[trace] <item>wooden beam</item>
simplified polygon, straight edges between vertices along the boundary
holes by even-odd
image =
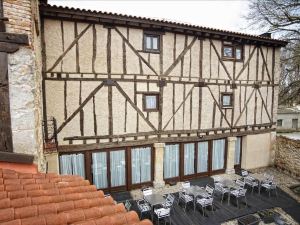
[[[229,79],[232,80],[232,77],[231,77],[229,72],[228,72],[227,68],[224,63],[220,56],[220,55],[215,46],[212,40],[210,38],[209,40],[211,44],[214,49],[215,53],[216,53],[219,60],[219,61],[223,67]]]
[[[262,57],[263,61],[264,66],[265,65],[268,77],[271,82],[271,78],[269,70],[267,64],[266,60],[264,56],[264,54],[261,47],[259,47]]]
[[[94,95],[104,86],[104,82],[103,82],[95,88],[81,104],[65,121],[58,127],[57,132],[58,133],[75,117],[83,108]]]
[[[265,103],[262,95],[260,89],[257,89],[262,101],[262,103],[264,107],[268,117],[270,121],[271,124],[272,120],[272,119],[268,111],[267,107]]]
[[[209,86],[207,86],[208,89],[210,93],[213,98],[213,99],[216,104],[216,105],[218,108],[220,112],[223,116],[223,117],[230,128],[231,127],[232,127],[228,120],[227,120],[226,116],[223,111],[218,102],[214,96]]]
[[[241,75],[245,69],[249,65],[251,58],[252,60],[252,56],[253,56],[255,51],[257,47],[255,46],[252,51],[247,61],[242,68],[236,77],[236,80],[238,80],[238,79]]]
[[[149,69],[153,71],[155,75],[159,75],[158,74],[154,68],[142,57],[129,41],[119,30],[119,29],[115,27],[114,30],[115,28],[115,30],[121,37],[129,47],[139,58],[140,59],[149,67]]]
[[[12,43],[0,42],[0,52],[13,53],[15,52],[19,49],[19,45],[17,44]]]
[[[178,111],[183,105],[187,99],[191,94],[194,88],[194,86],[193,86],[185,97],[181,103],[177,108],[175,111],[175,112],[165,125],[162,130],[165,130],[168,125],[170,122],[174,117]]]
[[[0,32],[0,42],[13,43],[18,44],[29,45],[29,42],[28,35],[24,34],[18,34],[12,33]]]
[[[116,81],[116,87],[121,94],[125,97],[130,104],[138,113],[145,121],[153,130],[157,131],[157,130],[153,124],[145,117],[143,113],[134,103],[121,87]]]
[[[93,24],[88,24],[90,25],[86,25],[88,26],[83,30],[82,31],[72,42],[68,47],[58,58],[55,62],[47,71],[47,72],[51,72],[60,62],[67,53],[71,50],[73,46],[77,44],[79,40],[86,32],[92,25]]]
[[[163,74],[163,76],[168,76],[178,63],[184,58],[185,54],[189,51],[196,41],[197,39],[197,37],[194,37],[190,44],[186,46],[176,59],[173,63]]]
[[[247,105],[249,102],[254,92],[255,91],[258,89],[253,89],[252,92],[244,105],[243,109],[239,116],[234,124],[234,126],[236,126],[241,117],[243,113],[247,107]]]

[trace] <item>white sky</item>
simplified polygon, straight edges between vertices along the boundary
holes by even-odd
[[[116,0],[107,1],[99,0],[95,0],[91,1],[85,0],[48,0],[49,4],[96,10],[99,11],[105,11],[140,16],[154,18],[158,18],[181,22],[185,22],[197,25],[221,29],[246,33],[258,34],[262,32],[245,29],[246,25],[245,19],[242,18],[242,15],[246,15],[248,10],[248,0],[239,1],[241,0],[229,0],[217,1],[213,0],[209,1],[200,0],[186,1],[179,0],[175,1],[170,0],[166,1],[152,0],[153,1],[139,0],[132,1],[122,0],[124,1]]]

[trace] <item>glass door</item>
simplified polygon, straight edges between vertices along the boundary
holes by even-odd
[[[60,161],[60,174],[65,174],[76,175],[83,176],[81,177],[85,178],[85,169],[84,154],[80,153],[78,154],[69,154],[61,155],[59,159]]]
[[[212,172],[217,171],[225,170],[225,139],[221,139],[217,140],[213,140],[212,145],[212,159],[211,163],[212,168]]]
[[[184,163],[183,169],[184,167],[183,175],[185,176],[194,175],[195,173],[195,144],[193,143],[185,143],[187,144],[183,144],[183,165]]]
[[[132,148],[131,151],[131,181],[132,185],[143,184],[148,183],[152,181],[152,167],[151,163],[152,159],[151,151],[151,147],[140,147],[138,148]]]
[[[114,151],[110,151],[110,181],[112,189],[114,187],[126,186],[126,165],[125,154],[125,150],[116,150]]]
[[[107,163],[107,152],[99,152],[95,153],[92,153],[92,166],[93,180],[93,184],[96,185],[97,189],[104,189],[108,188],[108,182]]]
[[[240,169],[241,167],[241,152],[242,144],[241,140],[242,142],[242,137],[237,137],[236,143],[235,146],[235,151],[234,164],[234,168],[236,169]]]
[[[165,146],[164,159],[164,179],[167,180],[171,180],[178,179],[179,177],[179,154],[179,144],[171,144]]]
[[[197,173],[200,174],[208,173],[208,143],[207,141],[205,142],[198,142],[197,155]]]

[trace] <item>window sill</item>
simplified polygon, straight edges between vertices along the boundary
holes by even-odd
[[[141,50],[137,52],[149,53],[156,54],[160,54],[160,51],[158,50],[149,50],[143,49],[145,50]]]
[[[238,59],[227,57],[222,57],[222,61],[230,61],[241,62],[245,61],[242,59]]]
[[[222,106],[223,109],[233,109],[233,106]]]
[[[159,112],[159,110],[157,109],[143,109],[144,112]]]

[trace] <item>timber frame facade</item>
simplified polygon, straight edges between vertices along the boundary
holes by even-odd
[[[282,41],[260,36],[255,36],[189,25],[114,14],[59,7],[41,4],[40,9],[42,28],[43,86],[44,120],[53,116],[57,122],[58,154],[67,154],[78,152],[86,154],[86,165],[90,166],[91,151],[102,149],[127,148],[138,146],[151,146],[155,143],[196,143],[206,141],[220,139],[236,136],[243,136],[268,133],[275,130],[279,73],[280,69],[279,61],[280,47],[286,44]],[[242,46],[240,59],[233,60],[223,57],[224,46]],[[158,51],[145,51],[145,34],[159,36]],[[155,110],[145,110],[145,98],[147,94],[157,96]],[[224,107],[221,99],[224,94],[230,95],[232,107]],[[88,178],[92,180],[91,173],[86,172]],[[152,181],[154,176],[152,171]]]

